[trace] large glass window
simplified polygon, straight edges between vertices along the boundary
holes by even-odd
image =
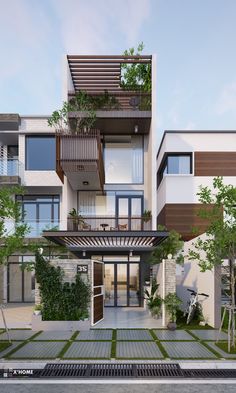
[[[191,174],[192,172],[192,154],[190,153],[182,153],[178,154],[174,153],[170,153],[165,156],[163,163],[160,168],[157,175],[157,184],[159,185],[162,179],[164,174]]]
[[[26,170],[55,170],[56,160],[56,152],[55,137],[51,136],[26,136]]]
[[[109,184],[139,184],[143,183],[143,140],[142,136],[138,135],[132,136],[106,136],[105,139],[105,182]]]
[[[60,200],[58,195],[46,196],[37,196],[27,195],[25,196],[17,196],[17,200],[21,203],[22,209],[22,221],[27,222],[30,228],[30,233],[26,236],[34,237],[38,237],[43,230],[54,228],[58,228],[59,222],[59,205]]]
[[[136,197],[141,196],[138,200],[136,198],[132,200],[132,215],[140,215],[140,201],[143,196],[143,191],[107,191],[103,193],[99,192],[91,191],[80,191],[78,194],[78,204],[80,212],[83,216],[105,216],[103,217],[110,216],[114,216],[118,213],[117,210],[118,205],[116,203],[118,196],[125,196],[129,195],[131,197]]]

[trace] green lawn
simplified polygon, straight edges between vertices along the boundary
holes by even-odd
[[[230,352],[228,352],[228,343],[226,342],[217,342],[219,343],[214,344],[222,350],[227,353],[234,354],[236,354],[236,347],[234,348],[231,347]]]
[[[13,345],[8,342],[0,342],[0,352],[4,350],[10,346]]]

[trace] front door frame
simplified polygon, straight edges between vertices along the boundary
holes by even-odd
[[[104,273],[105,271],[105,265],[108,264],[113,264],[114,266],[114,305],[110,306],[109,305],[105,305],[105,307],[112,307],[110,308],[116,307],[141,307],[142,300],[141,297],[141,262],[136,261],[138,262],[127,261],[123,262],[124,261],[119,262],[109,261],[105,261],[104,264]],[[125,305],[118,305],[117,302],[117,265],[119,264],[126,264],[127,268],[127,304]],[[130,265],[133,264],[138,264],[139,266],[139,292],[140,294],[138,298],[139,300],[139,304],[137,305],[132,305],[130,306],[130,299],[129,295],[130,291],[129,289],[130,281]]]

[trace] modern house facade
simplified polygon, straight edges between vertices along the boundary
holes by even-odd
[[[103,318],[103,305],[110,307],[143,307],[143,290],[145,279],[149,279],[149,266],[146,262],[152,250],[167,236],[166,232],[157,231],[156,220],[156,114],[156,71],[155,56],[67,56],[65,63],[64,100],[68,102],[81,90],[93,98],[105,93],[117,103],[116,108],[106,106],[96,110],[96,120],[92,129],[83,129],[74,134],[68,129],[56,129],[48,126],[48,116],[0,115],[1,170],[0,179],[2,185],[23,184],[26,190],[24,197],[15,195],[17,200],[21,203],[24,219],[31,227],[29,237],[38,239],[43,235],[46,239],[66,247],[73,257],[72,271],[90,272],[93,289],[91,324],[95,324]],[[1,296],[8,302],[30,302],[35,300],[35,281],[33,272],[22,271],[19,264],[32,260],[32,256],[12,256],[8,268],[3,268],[1,284]],[[140,63],[148,65],[151,71],[151,90],[143,91],[142,86],[136,91],[122,87],[123,64],[131,65]],[[68,114],[70,123],[83,114],[76,112]]]
[[[204,236],[207,223],[197,215],[200,205],[197,195],[200,185],[212,187],[214,177],[223,176],[225,184],[236,185],[235,167],[236,157],[235,145],[236,131],[165,131],[157,155],[157,225],[165,225],[169,230],[174,229],[181,234],[184,241],[184,250],[186,256],[197,234],[193,232],[193,228],[198,228],[198,236]],[[186,288],[191,288],[209,294],[209,298],[204,300],[203,305],[204,314],[212,326],[218,327],[220,323],[221,297],[221,270],[219,266],[211,272],[201,273],[197,264],[186,259],[183,267],[177,271],[177,293],[185,302],[190,298]]]
[[[73,124],[85,115],[86,109],[68,112],[68,125],[64,128],[50,127],[48,123],[49,116],[21,116],[17,114],[0,114],[0,186],[23,185],[26,191],[24,196],[15,196],[22,206],[23,220],[30,225],[29,239],[39,240],[43,238],[65,247],[68,253],[64,258],[55,258],[53,263],[63,269],[68,280],[73,280],[77,271],[88,278],[92,286],[91,309],[91,325],[103,320],[103,307],[144,307],[144,283],[150,279],[150,266],[147,262],[152,251],[168,236],[168,232],[158,230],[158,225],[163,225],[169,230],[174,229],[182,235],[187,250],[194,236],[191,228],[198,226],[201,237],[207,225],[196,216],[199,205],[197,195],[200,185],[211,185],[214,176],[224,176],[225,182],[236,185],[235,169],[236,153],[234,148],[235,132],[195,131],[165,131],[157,153],[156,116],[156,60],[154,56],[65,56],[63,100],[69,103],[82,91],[95,100],[105,95],[114,105],[106,103],[95,108],[93,127],[83,127],[77,132],[73,132]],[[24,254],[10,256],[8,266],[0,268],[0,297],[5,302],[38,302],[34,271],[21,270],[21,265],[34,259],[33,255]],[[204,311],[213,327],[219,325],[220,293],[219,271],[200,275],[199,269],[187,263],[177,271],[177,294],[186,301],[188,286],[212,294],[204,303]],[[151,86],[146,91],[141,84],[136,89],[124,85],[124,64],[130,66],[143,64],[150,68]],[[163,273],[163,293],[167,293],[166,281],[173,287],[175,268],[171,265],[171,269]],[[13,223],[8,223],[10,229]]]

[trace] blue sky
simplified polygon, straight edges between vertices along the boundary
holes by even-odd
[[[235,48],[236,28],[236,0],[230,0],[14,0],[0,0],[0,112],[27,114],[49,114],[61,105],[62,87],[62,59],[64,54],[120,54],[125,49],[136,45],[142,40],[145,45],[145,54],[156,53],[158,58],[157,69],[157,93],[158,129],[159,137],[165,129],[211,129],[236,129],[236,52]]]

